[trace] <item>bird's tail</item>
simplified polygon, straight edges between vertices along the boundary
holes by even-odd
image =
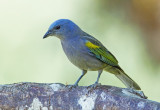
[[[112,70],[111,74],[112,73],[119,79],[123,82],[126,87],[131,88],[138,90],[142,90],[141,89],[138,84],[129,77],[120,67],[116,68],[116,71],[117,69],[116,74],[114,70],[114,74]],[[104,69],[107,71],[108,71],[108,70]],[[109,71],[109,72],[110,72],[111,71]]]

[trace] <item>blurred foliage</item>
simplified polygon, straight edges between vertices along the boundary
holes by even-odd
[[[12,1],[8,0],[1,0],[0,3],[0,27],[1,31],[0,36],[0,68],[0,82],[1,84],[21,82],[43,82],[47,83],[59,82],[69,84],[73,84],[81,74],[80,70],[69,62],[62,49],[59,39],[52,37],[43,40],[42,38],[51,23],[56,20],[62,18],[67,18],[72,20],[77,24],[85,31],[100,40],[116,57],[119,61],[119,63],[129,76],[130,76],[139,84],[146,95],[153,100],[160,101],[159,96],[160,89],[159,85],[160,81],[160,64],[160,43],[159,18],[160,6],[158,0],[119,0],[100,0],[102,1],[84,0],[79,1],[71,0],[66,1],[58,0],[36,0],[32,1],[30,0],[26,1],[16,0]],[[103,73],[100,82],[104,84],[112,85],[121,87],[125,87],[114,75],[104,72]],[[88,74],[81,80],[80,85],[88,85],[93,84],[97,76],[97,72],[88,72]]]

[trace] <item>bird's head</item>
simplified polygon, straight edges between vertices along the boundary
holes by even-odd
[[[81,33],[81,29],[74,23],[70,20],[66,19],[61,19],[57,20],[51,24],[48,30],[44,36],[43,38],[46,38],[50,36],[55,36],[61,39],[61,40],[77,36],[78,35]]]

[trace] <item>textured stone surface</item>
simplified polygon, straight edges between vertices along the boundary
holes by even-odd
[[[140,98],[144,96],[138,95],[133,90],[133,93],[128,89],[121,88],[103,85],[100,85],[95,88],[87,87],[80,86],[80,87],[70,89],[70,88],[62,84],[55,84],[33,83],[18,83],[16,84],[4,85],[0,85],[0,110],[93,110],[91,109],[98,110],[160,110],[160,103],[146,99],[142,98]]]

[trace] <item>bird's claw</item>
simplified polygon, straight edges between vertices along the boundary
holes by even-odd
[[[87,88],[91,89],[87,92],[89,93],[93,91],[95,89],[100,85],[102,84],[100,83],[95,82],[94,84],[88,86]]]
[[[95,83],[87,87],[91,88],[95,88],[94,89],[98,86],[102,84],[100,83],[95,82]]]
[[[70,90],[73,88],[75,88],[79,86],[76,84],[73,85],[66,85],[66,87]]]

